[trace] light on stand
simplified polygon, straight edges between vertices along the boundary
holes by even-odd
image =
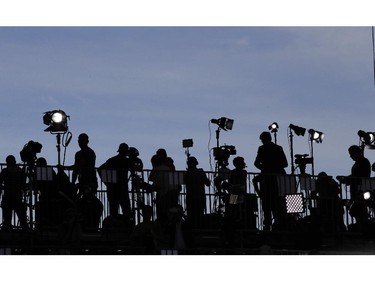
[[[274,122],[270,125],[269,125],[268,129],[272,132],[270,133],[275,133],[277,132],[279,127],[278,124],[279,123]]]
[[[216,139],[217,141],[216,148],[219,149],[219,141],[220,129],[222,129],[226,131],[228,130],[232,130],[234,121],[233,119],[230,119],[226,117],[222,117],[218,119],[211,119],[211,123],[216,124],[218,125],[218,129],[216,131]]]
[[[306,129],[292,124],[291,125],[290,123],[289,128],[294,131],[297,136],[302,136],[300,135],[304,136],[306,131]]]
[[[290,148],[291,166],[291,171],[293,175],[294,173],[294,161],[293,156],[294,158],[293,147],[293,132],[298,136],[304,136],[306,129],[292,124],[289,125],[290,132],[289,136],[290,140]]]
[[[219,142],[220,133],[220,129],[227,130],[232,130],[233,126],[234,120],[226,117],[222,117],[218,119],[211,119],[210,122],[218,125],[216,132],[216,147],[212,150],[216,161],[215,170],[215,180],[214,178],[215,185],[218,191],[219,197],[219,204],[218,209],[220,213],[223,206],[222,198],[223,184],[228,180],[224,177],[230,173],[227,173],[228,169],[227,167],[229,156],[236,154],[235,146],[226,146],[220,147]]]
[[[375,133],[373,132],[366,132],[362,130],[359,130],[358,133],[358,135],[360,139],[362,152],[363,152],[365,147],[366,147],[369,149],[375,149]]]
[[[277,134],[279,126],[278,125],[276,122],[274,122],[270,125],[269,125],[268,129],[269,129],[271,133],[274,133],[274,141],[276,145],[277,142]]]
[[[321,132],[311,129],[308,130],[308,131],[310,135],[310,139],[311,141],[315,141],[317,143],[322,143],[323,137],[324,139],[324,134]]]
[[[232,130],[234,121],[235,120],[224,117],[222,117],[218,119],[211,119],[211,123],[217,124],[219,127],[225,130]]]
[[[313,149],[313,142],[320,143],[322,143],[323,137],[324,139],[324,134],[322,132],[314,130],[315,129],[309,129],[308,131],[310,135],[311,149],[311,156],[314,160]],[[314,161],[312,164],[312,174],[314,177]]]
[[[182,143],[183,148],[187,149],[185,151],[185,153],[188,159],[190,156],[189,148],[192,147],[193,147],[193,139],[184,139],[183,138]]]
[[[52,110],[54,111],[49,111],[44,113],[43,120],[44,124],[50,126],[43,131],[54,133],[52,132],[68,132],[68,127],[67,120],[70,117],[66,115],[64,111],[60,110]]]
[[[61,147],[61,135],[65,135],[68,131],[68,123],[67,121],[70,117],[66,115],[65,111],[58,109],[60,110],[56,110],[45,112],[43,118],[43,123],[48,126],[44,131],[46,132],[50,132],[52,134],[56,134],[58,157],[58,165],[62,164],[61,163],[60,157]],[[69,134],[68,138],[63,145],[66,149],[71,139],[71,134]]]
[[[375,133],[373,132],[364,132],[363,130],[359,130],[358,132],[358,136],[359,136],[361,141],[368,145],[374,144],[375,140]]]

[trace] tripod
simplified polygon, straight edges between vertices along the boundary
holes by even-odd
[[[56,145],[58,156],[58,164],[60,167],[61,163],[61,149],[62,136],[66,136],[64,135],[67,134],[67,138],[65,139],[65,143],[62,144],[65,148],[68,146],[72,138],[72,134],[70,132],[66,132],[60,133],[62,132],[52,133],[51,131],[51,134],[55,134],[56,135],[56,139],[57,145]]]

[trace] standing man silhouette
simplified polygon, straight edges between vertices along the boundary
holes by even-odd
[[[260,176],[260,196],[262,204],[262,208],[264,213],[264,230],[270,230],[272,225],[272,215],[273,217],[275,226],[280,226],[280,208],[278,192],[277,177],[278,174],[286,174],[285,169],[288,165],[288,162],[282,147],[272,142],[272,138],[270,132],[262,132],[260,135],[260,139],[262,143],[258,150],[254,165],[257,168],[261,171]]]
[[[128,186],[130,162],[128,155],[129,153],[129,146],[125,143],[121,143],[117,151],[118,154],[110,158],[103,164],[99,168],[99,173],[103,170],[116,170],[116,182],[109,182],[105,183],[107,187],[107,193],[109,204],[109,212],[110,216],[115,216],[119,214],[119,208],[121,205],[122,212],[127,222],[130,222],[131,216],[131,208],[130,203]]]
[[[198,161],[194,156],[189,156],[187,160],[187,170],[185,174],[186,192],[186,203],[187,219],[191,227],[197,228],[203,226],[203,221],[204,215],[206,208],[206,201],[205,186],[210,186],[210,181],[206,174],[202,168],[198,168]]]
[[[75,184],[78,178],[78,183],[79,195],[83,195],[89,193],[96,194],[98,186],[98,181],[97,181],[95,165],[96,159],[96,155],[94,151],[88,146],[89,142],[89,136],[85,133],[81,133],[78,138],[78,143],[81,150],[76,152],[72,178],[72,183]]]

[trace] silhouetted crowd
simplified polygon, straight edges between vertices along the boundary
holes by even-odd
[[[15,226],[11,223],[16,221],[13,212],[17,215],[20,229],[29,230],[31,224],[28,220],[35,222],[35,229],[56,229],[63,244],[70,245],[77,243],[82,232],[89,231],[98,231],[104,208],[102,201],[98,197],[98,176],[106,188],[109,214],[102,222],[103,232],[118,228],[131,229],[131,241],[135,247],[158,248],[187,248],[191,243],[191,229],[214,228],[222,228],[228,245],[232,245],[236,240],[236,230],[244,228],[257,229],[256,220],[259,210],[257,204],[259,198],[261,203],[263,231],[272,231],[297,228],[299,223],[304,222],[328,232],[347,230],[343,220],[345,205],[348,209],[353,222],[349,230],[363,231],[371,220],[368,210],[372,208],[365,199],[361,179],[370,178],[371,165],[368,159],[363,156],[363,148],[352,145],[348,151],[354,162],[350,175],[334,179],[325,172],[318,173],[315,182],[316,188],[310,195],[317,203],[310,211],[310,215],[297,222],[298,216],[287,214],[285,210],[285,198],[280,196],[278,176],[287,174],[285,170],[289,165],[282,147],[273,142],[269,132],[261,132],[260,137],[261,144],[258,149],[254,165],[260,172],[252,180],[255,190],[255,194],[247,193],[248,179],[245,160],[242,156],[233,157],[233,170],[228,168],[228,158],[234,153],[219,149],[214,153],[217,164],[214,179],[210,180],[195,157],[188,155],[187,166],[180,179],[172,159],[163,148],[158,149],[151,159],[152,169],[147,178],[142,177],[143,163],[139,156],[138,150],[123,143],[118,146],[117,155],[111,157],[97,168],[95,151],[89,147],[89,136],[83,132],[78,138],[80,150],[76,152],[73,165],[69,166],[58,165],[55,171],[44,158],[36,156],[42,146],[30,141],[21,153],[21,158],[26,164],[22,166],[16,165],[16,158],[12,155],[6,156],[6,165],[0,173],[0,181],[2,192],[1,206],[3,213],[2,231],[11,231]],[[206,210],[207,206],[206,187],[215,186],[215,198],[219,205],[216,213],[211,213]],[[130,196],[135,196],[142,219],[135,226],[134,209]],[[341,198],[340,183],[350,186],[350,200],[344,202]],[[35,218],[27,218],[27,205],[35,205]],[[142,193],[157,194],[154,201],[144,202]],[[187,198],[183,204],[179,201],[184,184]],[[66,171],[72,172],[70,178]]]

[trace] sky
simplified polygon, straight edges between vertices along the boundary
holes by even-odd
[[[0,31],[0,103],[2,108],[0,154],[0,162],[5,162],[6,155],[13,154],[20,163],[19,152],[29,140],[40,142],[44,147],[37,157],[45,157],[50,165],[57,164],[56,136],[44,131],[43,112],[62,108],[69,116],[68,125],[73,138],[65,152],[65,165],[73,164],[75,152],[79,150],[77,136],[84,131],[90,136],[90,145],[97,154],[97,167],[110,157],[116,155],[119,144],[123,142],[138,149],[145,168],[151,168],[150,159],[158,148],[165,148],[179,170],[185,170],[186,153],[182,145],[182,139],[193,139],[193,147],[189,149],[190,154],[198,159],[200,167],[208,171],[216,168],[211,149],[216,146],[216,125],[209,120],[226,117],[234,120],[233,130],[220,130],[219,145],[235,145],[237,154],[230,157],[230,169],[235,156],[244,156],[248,172],[258,172],[253,164],[260,141],[259,134],[273,122],[278,122],[277,144],[282,145],[289,162],[287,172],[291,172],[291,152],[288,126],[292,124],[325,133],[323,143],[313,143],[314,172],[326,171],[329,175],[347,175],[353,163],[346,151],[351,144],[359,144],[358,130],[374,131],[372,116],[375,95],[373,66],[372,27],[352,26],[343,27],[307,26],[284,27],[234,26],[136,26],[98,27],[62,26],[53,27],[1,26]],[[293,137],[293,154],[311,154],[309,135]],[[375,162],[375,152],[366,149],[365,154],[371,162]],[[309,164],[307,173],[313,172]],[[64,148],[61,155],[64,160]]]
[[[73,138],[66,151],[65,165],[71,165],[78,150],[77,140],[79,133],[86,132],[90,137],[90,145],[97,153],[97,166],[116,153],[119,143],[124,142],[137,148],[146,168],[151,168],[150,159],[157,149],[163,147],[174,160],[177,169],[184,170],[186,157],[181,140],[192,138],[194,143],[189,153],[198,158],[200,167],[210,171],[213,162],[211,149],[216,146],[215,132],[218,127],[209,120],[226,117],[234,120],[233,130],[220,132],[220,145],[235,145],[238,156],[245,157],[248,172],[257,172],[253,164],[260,141],[259,136],[273,122],[280,124],[276,142],[282,145],[289,161],[287,172],[290,172],[289,124],[325,132],[323,143],[314,144],[315,172],[324,171],[331,175],[348,174],[353,163],[346,150],[350,145],[359,143],[357,130],[374,131],[372,114],[375,95],[371,28],[374,24],[372,1],[357,0],[355,5],[341,1],[218,1],[150,1],[146,0],[128,1],[67,0],[61,3],[55,1],[35,0],[31,1],[2,1],[0,12],[0,93],[1,119],[0,162],[4,162],[7,155],[14,154],[20,162],[19,152],[29,140],[39,141],[44,147],[38,157],[45,157],[50,165],[57,164],[56,137],[44,131],[43,112],[61,108],[70,116],[69,128]],[[168,264],[183,271],[183,264],[194,264],[194,271],[205,277],[223,280],[235,277],[243,278],[243,268],[247,268],[256,276],[262,277],[265,271],[270,278],[287,279],[300,278],[299,274],[289,275],[290,264],[308,280],[330,273],[332,264],[346,264],[348,260],[344,255],[331,260],[319,255],[319,263],[311,257],[290,260],[285,257],[269,261],[272,257],[235,257],[235,261],[228,257],[195,257],[168,259]],[[53,264],[69,264],[71,271],[81,272],[84,265],[86,275],[98,280],[108,277],[108,270],[91,270],[93,265],[71,257],[40,260],[51,269],[46,273],[66,276]],[[132,256],[132,274],[153,278],[163,265],[158,258]],[[293,137],[294,154],[310,154],[309,140],[307,135]],[[124,259],[101,257],[100,261],[119,275],[123,273]],[[366,272],[341,270],[333,273],[345,280],[351,280]],[[25,277],[30,278],[29,272],[34,272],[35,264],[28,259],[23,265]],[[190,280],[193,276],[192,271],[182,275],[178,272],[165,278]],[[375,152],[366,150],[365,154],[371,162],[375,162]],[[307,272],[300,270],[313,262],[317,270]],[[234,265],[233,270],[219,270],[223,263]],[[18,269],[15,264],[8,267],[10,259],[1,259],[6,268]],[[360,265],[370,264],[371,259],[360,259]],[[41,272],[38,278],[50,278]],[[271,261],[274,271],[266,267]]]

